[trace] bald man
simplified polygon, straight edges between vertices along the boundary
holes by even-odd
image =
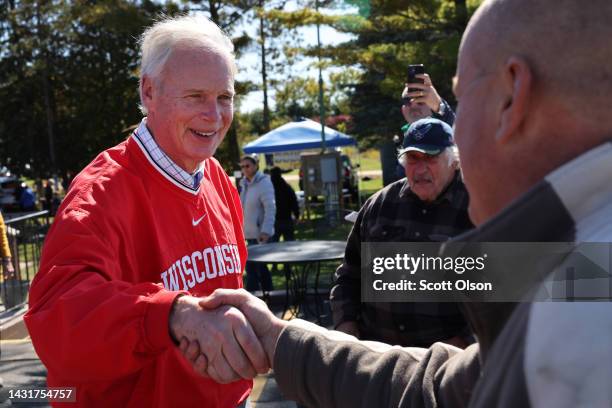
[[[612,84],[612,23],[612,2],[605,0],[578,2],[574,0],[486,0],[469,23],[461,44],[454,90],[459,101],[455,137],[460,152],[465,183],[470,195],[469,214],[477,229],[457,240],[481,242],[612,242]],[[207,308],[227,303],[237,305],[252,323],[273,365],[275,376],[285,396],[310,406],[425,407],[612,407],[612,305],[609,293],[593,303],[465,303],[465,313],[479,341],[463,351],[437,342],[430,349],[394,348],[378,343],[361,342],[344,334],[325,330],[296,319],[289,324],[273,317],[262,302],[242,292],[220,291],[204,302]]]

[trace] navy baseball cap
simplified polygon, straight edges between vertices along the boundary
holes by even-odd
[[[400,156],[409,151],[415,151],[430,155],[438,155],[448,147],[454,145],[453,138],[453,129],[446,123],[440,120],[433,118],[425,118],[412,123],[405,134],[403,142],[403,148],[398,155]]]

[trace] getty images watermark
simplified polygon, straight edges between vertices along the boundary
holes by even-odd
[[[612,301],[612,245],[608,243],[590,243],[578,245],[574,243],[477,243],[454,242],[446,243],[421,242],[417,243],[362,243],[361,295],[364,302],[400,302],[511,301]]]
[[[375,257],[372,261],[372,274],[381,275],[386,272],[391,271],[398,272],[405,276],[406,274],[413,275],[420,271],[425,272],[439,271],[450,272],[461,275],[466,272],[481,271],[485,270],[485,262],[487,254],[477,257],[458,257],[426,256],[422,254],[415,256],[409,253],[397,254],[393,257]],[[448,291],[457,290],[462,291],[466,290],[473,291],[493,291],[493,284],[489,282],[473,282],[468,279],[442,280],[419,279],[418,281],[403,278],[398,281],[385,282],[381,277],[373,281],[373,288],[377,291],[395,290],[404,291]]]

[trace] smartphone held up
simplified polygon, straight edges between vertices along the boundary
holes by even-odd
[[[407,83],[424,83],[424,79],[416,77],[416,75],[423,74],[425,73],[425,69],[423,64],[413,64],[408,66]],[[409,92],[420,91],[416,88],[409,88],[408,90]]]

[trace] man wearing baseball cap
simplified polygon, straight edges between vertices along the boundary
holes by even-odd
[[[434,118],[439,119],[453,127],[455,119],[455,113],[449,104],[439,94],[434,86],[430,77],[427,73],[415,75],[417,78],[423,81],[422,83],[417,82],[413,83],[406,83],[402,93],[402,99],[401,112],[406,122],[401,128],[401,138],[398,134],[394,136],[394,142],[398,148],[404,139],[411,124],[421,119],[428,118]],[[404,168],[399,162],[396,168],[396,180],[400,179],[404,177]]]
[[[431,118],[417,120],[408,128],[403,143],[403,149],[399,151],[398,159],[404,170],[411,191],[421,200],[427,202],[435,201],[453,180],[457,179],[458,184],[462,184],[459,177],[459,162],[456,148],[453,142],[453,132],[450,126],[440,120]]]
[[[375,340],[397,345],[427,347],[440,340],[461,347],[468,345],[472,339],[465,321],[455,303],[360,303],[361,266],[360,251],[362,242],[434,242],[445,241],[473,227],[467,213],[468,196],[460,176],[458,155],[453,140],[453,129],[443,121],[431,117],[414,122],[409,128],[399,155],[406,177],[389,185],[371,197],[361,209],[349,237],[343,263],[336,272],[335,283],[330,296],[335,328],[362,339]]]

